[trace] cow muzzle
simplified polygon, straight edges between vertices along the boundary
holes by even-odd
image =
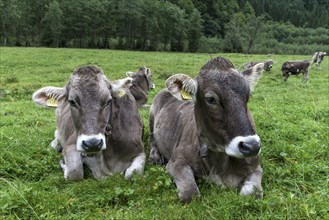
[[[83,135],[79,135],[77,139],[77,150],[84,153],[96,153],[106,149],[106,140],[104,135],[103,134],[93,135],[87,135],[81,134]]]
[[[261,149],[261,145],[259,136],[257,135],[253,135],[249,136],[240,136],[236,137],[229,143],[225,149],[226,154],[233,157],[240,158],[256,156],[260,153]]]

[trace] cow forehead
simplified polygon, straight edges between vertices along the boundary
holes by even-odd
[[[98,67],[96,66],[82,66],[84,67],[79,67],[75,70],[74,71],[72,75],[75,76],[77,76],[83,78],[93,78],[98,76],[99,75],[104,75],[103,71]]]
[[[199,76],[197,79],[199,87],[199,89],[203,90],[203,92],[206,92],[210,90],[214,90],[218,93],[225,94],[232,92],[234,92],[238,94],[243,94],[248,93],[249,95],[249,87],[246,81],[242,75],[238,71],[234,69],[230,69],[227,71],[223,71],[216,69],[205,72],[201,72]]]
[[[85,67],[77,69],[72,75],[68,86],[70,95],[74,95],[83,97],[92,96],[96,98],[96,99],[101,98],[103,94],[105,95],[109,95],[108,82],[105,76],[101,70],[99,68],[95,67]]]

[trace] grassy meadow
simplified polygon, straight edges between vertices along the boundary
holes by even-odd
[[[302,76],[291,76],[285,84],[280,70],[283,61],[309,59],[313,56],[275,55],[268,57],[264,55],[227,54],[202,54],[98,50],[0,47],[0,219],[329,219],[329,57],[325,57],[321,70],[310,69],[308,84],[302,83]],[[68,182],[64,180],[63,173],[59,166],[61,155],[49,146],[55,129],[55,117],[53,109],[44,109],[35,105],[31,99],[32,93],[43,86],[64,86],[73,70],[79,66],[92,64],[101,67],[109,79],[117,79],[125,77],[125,71],[136,71],[141,65],[151,68],[156,89],[150,92],[149,101],[150,105],[155,94],[163,88],[165,80],[172,74],[183,73],[196,76],[202,66],[210,59],[220,55],[228,58],[238,67],[249,61],[261,61],[271,58],[278,62],[271,71],[263,73],[249,102],[249,107],[256,122],[258,133],[262,140],[261,162],[264,170],[263,181],[264,198],[259,200],[249,197],[241,197],[236,189],[222,188],[200,179],[198,183],[202,196],[188,204],[181,204],[178,198],[176,187],[164,167],[146,164],[144,175],[128,181],[121,175],[115,175],[102,180],[95,180],[88,170],[85,180],[78,182]],[[145,150],[148,156],[149,150],[147,139],[149,133],[148,116],[149,109],[140,109],[145,125]]]

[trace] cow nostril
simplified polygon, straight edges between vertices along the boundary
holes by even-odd
[[[101,139],[92,138],[94,139],[87,140],[82,141],[82,146],[85,150],[90,151],[100,150],[103,145],[103,140]]]
[[[256,141],[241,141],[238,146],[241,153],[246,156],[255,156],[259,153],[260,147],[260,142]]]

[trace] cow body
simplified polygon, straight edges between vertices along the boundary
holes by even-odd
[[[250,88],[246,79],[236,70],[231,62],[223,58],[216,58],[205,65],[196,79],[192,79],[185,75],[181,74],[170,77],[167,81],[167,89],[162,90],[155,96],[150,113],[150,127],[151,133],[149,141],[150,145],[150,161],[154,163],[165,164],[168,171],[175,181],[181,201],[188,202],[195,196],[199,196],[200,193],[194,177],[202,177],[220,185],[231,187],[241,187],[241,195],[257,194],[261,196],[261,182],[262,170],[258,156],[260,149],[260,139],[256,133],[252,118],[247,108],[247,104]],[[185,93],[191,94],[192,100],[184,100]]]
[[[260,63],[263,63],[264,65],[263,69],[266,71],[270,71],[272,69],[273,65],[275,62],[272,60],[266,60],[268,61],[260,62],[251,62],[243,64],[243,68],[245,69],[249,69]]]
[[[297,75],[301,73],[303,74],[303,81],[307,82],[308,80],[308,70],[310,66],[310,61],[305,60],[303,61],[288,61],[283,63],[281,70],[284,77],[284,79],[286,82],[290,75]]]
[[[326,54],[326,52],[315,52],[313,56],[312,55],[311,67],[315,62],[316,68],[317,69],[321,68],[320,67],[321,62],[323,61],[324,57]]]
[[[149,90],[153,89],[156,87],[155,86],[152,82],[151,77],[152,79],[152,74],[150,69],[145,67],[140,67],[138,71],[136,72],[127,72],[126,75],[134,79],[131,87],[129,89],[131,93],[134,97],[139,108],[143,106],[147,103]]]
[[[99,68],[92,66],[78,68],[73,74],[65,88],[47,87],[43,88],[34,93],[33,100],[38,104],[45,106],[48,99],[52,98],[58,101],[59,104],[56,110],[57,130],[55,133],[55,140],[63,148],[62,152],[64,159],[61,163],[64,173],[64,177],[69,180],[80,180],[84,177],[83,170],[83,163],[92,171],[94,178],[102,178],[115,173],[124,173],[126,178],[131,178],[134,170],[138,174],[142,174],[145,161],[145,156],[142,139],[143,125],[142,121],[139,115],[135,101],[128,88],[130,86],[132,79],[127,78],[113,82],[108,81],[104,74]]]

